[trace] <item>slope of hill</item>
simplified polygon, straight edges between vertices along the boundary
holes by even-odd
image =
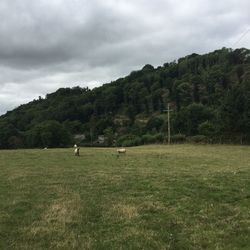
[[[35,147],[50,147],[65,146],[72,142],[72,135],[79,134],[84,134],[85,138],[82,143],[96,142],[99,135],[105,135],[105,145],[135,145],[144,143],[161,142],[166,138],[167,127],[165,110],[168,102],[173,110],[171,114],[172,139],[176,142],[186,140],[198,141],[246,143],[250,143],[250,50],[244,48],[235,50],[224,48],[204,55],[192,54],[180,59],[176,62],[166,63],[162,66],[155,68],[150,65],[145,65],[141,70],[133,71],[130,75],[92,90],[78,87],[70,88],[62,88],[53,93],[47,95],[45,99],[40,98],[29,103],[22,105],[0,117],[0,148]]]

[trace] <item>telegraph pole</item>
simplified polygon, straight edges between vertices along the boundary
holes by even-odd
[[[167,109],[168,110],[163,110],[167,112],[168,127],[168,143],[170,146],[171,140],[171,134],[170,119],[170,112],[173,110],[170,110],[170,106],[168,102]]]
[[[168,105],[168,143],[169,145],[171,141],[170,138],[171,134],[170,125],[170,113],[169,102]]]

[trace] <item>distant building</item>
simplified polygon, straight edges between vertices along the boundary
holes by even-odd
[[[105,141],[105,136],[103,135],[98,135],[98,137],[97,141],[99,144],[103,144]]]

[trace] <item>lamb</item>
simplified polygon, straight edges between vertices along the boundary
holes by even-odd
[[[121,153],[125,154],[126,153],[126,149],[124,148],[119,148],[121,149],[117,149],[118,154],[122,154]]]

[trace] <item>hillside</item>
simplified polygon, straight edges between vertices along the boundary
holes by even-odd
[[[41,147],[50,147],[67,146],[74,141],[73,136],[77,134],[83,134],[81,144],[97,144],[99,135],[104,135],[104,145],[121,145],[125,146],[156,142],[163,142],[166,138],[167,125],[165,112],[168,102],[171,107],[171,122],[173,142],[178,142],[186,140],[206,142],[241,143],[245,144],[250,143],[250,49],[231,49],[223,48],[210,53],[202,55],[194,54],[181,58],[176,62],[166,63],[162,66],[155,68],[150,65],[146,65],[140,70],[131,72],[131,74],[125,77],[91,90],[79,87],[59,89],[55,92],[26,104],[22,105],[0,117],[0,148]]]

